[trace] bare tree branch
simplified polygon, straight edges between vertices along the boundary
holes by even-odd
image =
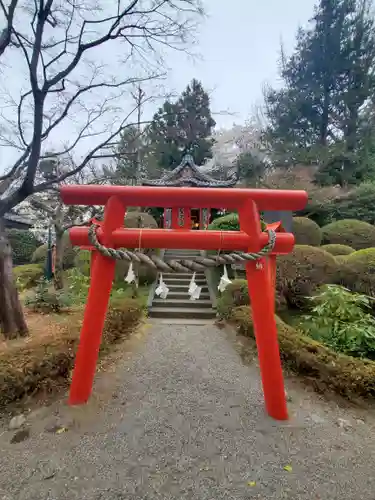
[[[2,55],[7,47],[11,42],[11,38],[13,26],[13,22],[15,11],[19,0],[12,0],[7,10],[3,1],[0,0],[0,6],[6,20],[6,26],[3,30],[0,35],[0,56]]]
[[[125,91],[137,84],[150,84],[166,75],[163,59],[166,49],[186,50],[193,20],[201,15],[200,0],[156,0],[152,2],[137,0],[120,1],[101,4],[95,0],[65,0],[60,2],[52,0],[11,0],[8,7],[0,0],[0,7],[8,24],[0,37],[0,54],[5,58],[12,54],[23,67],[19,88],[6,88],[6,74],[1,83],[9,104],[1,109],[2,126],[0,132],[0,143],[17,150],[19,156],[12,165],[5,166],[5,171],[0,180],[17,179],[18,183],[0,197],[0,217],[32,194],[55,188],[60,183],[80,172],[93,160],[108,155],[104,150],[114,143],[125,128],[135,125],[131,117],[136,110],[130,103]],[[40,159],[68,154],[74,158],[74,167],[64,170],[55,178],[41,179],[38,170]],[[113,49],[120,59],[107,62],[106,54],[112,54]],[[149,99],[156,98],[153,89]]]

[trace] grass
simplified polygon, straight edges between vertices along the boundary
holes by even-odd
[[[19,400],[28,395],[34,395],[41,392],[50,393],[67,386],[69,383],[78,344],[83,315],[83,306],[79,304],[63,314],[42,314],[25,311],[27,321],[30,331],[29,337],[0,342],[0,407]],[[129,298],[130,290],[122,291],[116,291],[111,298],[110,304],[105,323],[100,351],[100,356],[104,356],[110,352],[117,343],[130,336],[142,318],[146,301],[145,290],[141,288],[138,299]]]

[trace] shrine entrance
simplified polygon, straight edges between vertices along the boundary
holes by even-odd
[[[206,188],[231,188],[235,186],[238,180],[236,175],[229,176],[226,180],[217,180],[202,172],[202,169],[195,164],[192,155],[186,155],[182,160],[181,164],[172,171],[163,176],[159,179],[152,179],[143,181],[144,186],[176,187],[189,188],[195,187]],[[168,229],[196,230],[203,229],[207,229],[212,217],[212,207],[185,207],[183,206],[170,208],[166,206],[164,210],[163,222],[162,227]]]
[[[199,209],[193,209],[195,208],[191,209],[191,229],[193,230],[197,230],[201,229],[200,225],[202,221],[201,222],[200,211]]]

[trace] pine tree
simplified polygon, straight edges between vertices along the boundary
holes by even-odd
[[[200,165],[212,156],[212,149],[213,141],[211,137],[215,123],[211,114],[209,96],[199,81],[193,80],[187,87],[176,102],[166,101],[154,116],[148,131],[148,140],[157,158],[158,164],[161,169],[173,169],[179,164],[183,156],[188,153],[192,154],[196,163]]]
[[[358,172],[358,159],[360,155],[361,113],[365,104],[374,97],[375,43],[374,21],[370,13],[370,3],[366,0],[320,0],[309,28],[299,30],[295,52],[287,61],[284,55],[281,75],[284,81],[284,87],[280,90],[268,89],[265,94],[266,109],[270,124],[264,135],[264,140],[271,148],[279,163],[293,164],[297,162],[322,164],[324,176],[332,174],[332,181],[342,183],[356,181],[362,177]]]

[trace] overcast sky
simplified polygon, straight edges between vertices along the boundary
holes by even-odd
[[[276,84],[278,79],[278,69],[277,65],[281,39],[287,52],[291,51],[294,47],[296,31],[299,25],[305,25],[312,16],[315,0],[204,0],[208,17],[201,29],[199,49],[204,61],[194,63],[182,61],[180,55],[175,54],[171,62],[172,69],[171,84],[178,90],[182,90],[193,77],[200,79],[206,88],[212,90],[212,107],[215,111],[228,110],[237,113],[235,121],[243,121],[251,112],[253,105],[262,101],[262,87],[264,83]],[[219,125],[230,126],[234,118],[230,116],[215,117]]]
[[[169,73],[164,85],[168,91],[180,93],[193,78],[201,80],[205,89],[210,92],[212,107],[218,127],[229,127],[234,123],[242,123],[251,116],[255,106],[262,103],[262,88],[265,83],[278,85],[278,63],[281,40],[287,53],[292,52],[295,42],[295,36],[299,25],[305,25],[313,14],[314,0],[203,0],[207,15],[197,35],[198,43],[196,50],[201,56],[197,59],[189,59],[179,52],[174,52],[168,55]],[[0,88],[7,94],[12,94],[13,101],[18,103],[21,89],[25,82],[29,85],[26,71],[21,53],[8,52],[8,56],[2,57],[3,68],[8,68],[1,75]],[[59,151],[61,142],[74,141],[76,129],[81,130],[81,113],[79,112],[64,120],[49,138],[45,145],[49,150]],[[99,48],[95,54],[110,66],[111,76],[115,70],[121,78],[126,78],[129,68],[118,61],[123,59],[122,44],[117,44],[117,53],[113,45]],[[0,147],[0,171],[10,167],[19,155],[14,149]],[[83,156],[101,141],[95,137],[80,141],[73,155]],[[11,120],[17,115],[13,107],[8,106],[5,98],[0,92],[0,103],[3,113],[8,113]],[[120,113],[118,119],[122,120],[128,106],[134,106],[125,94],[120,104]],[[143,118],[149,120],[160,102],[145,107]],[[96,106],[102,103],[103,96],[100,96]],[[82,69],[77,67],[77,76]],[[81,74],[78,79],[85,81]]]

